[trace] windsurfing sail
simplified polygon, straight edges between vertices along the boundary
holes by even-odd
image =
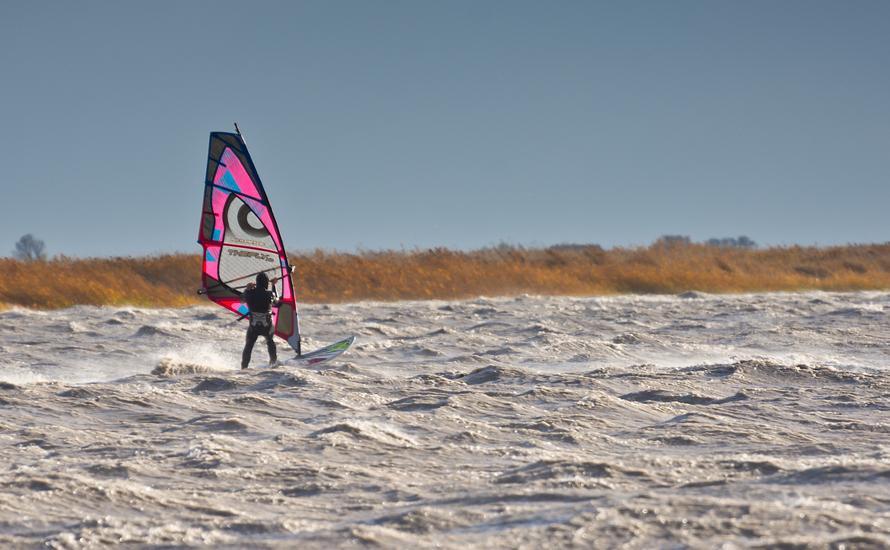
[[[236,124],[236,133],[212,132],[210,136],[203,205],[198,240],[203,247],[202,288],[199,293],[207,295],[210,300],[241,316],[247,315],[249,309],[241,301],[241,296],[248,283],[253,282],[257,274],[266,273],[270,279],[277,278],[275,285],[280,302],[273,309],[274,333],[289,343],[300,356],[301,352],[300,330],[292,277],[292,272],[269,200],[244,141]]]

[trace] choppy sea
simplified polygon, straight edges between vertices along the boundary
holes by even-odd
[[[890,539],[890,293],[815,293],[574,298],[529,296],[452,301],[307,305],[302,308],[306,350],[355,334],[359,341],[345,356],[314,368],[269,367],[264,345],[257,343],[251,369],[238,370],[244,329],[222,310],[83,307],[44,312],[16,309],[0,312],[0,547],[80,548],[110,545],[237,548],[425,547],[458,548],[749,548],[887,548]]]

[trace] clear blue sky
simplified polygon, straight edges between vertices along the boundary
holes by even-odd
[[[881,242],[890,240],[890,2],[872,1],[508,1],[46,2],[21,0],[0,6],[0,159],[3,167],[0,254],[10,254],[18,237],[30,231],[46,241],[50,254],[101,256],[199,250],[196,240],[209,132],[240,124],[274,206],[288,249],[335,248],[340,250],[441,246],[471,248],[506,242],[528,245],[591,242],[607,246],[646,244],[664,233],[687,234],[695,240],[744,234],[763,244]]]

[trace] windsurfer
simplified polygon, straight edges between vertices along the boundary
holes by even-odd
[[[242,355],[242,369],[246,369],[250,361],[253,347],[259,336],[264,336],[266,339],[270,362],[274,366],[277,362],[276,346],[273,338],[274,331],[271,308],[277,304],[278,296],[274,285],[278,278],[271,279],[264,273],[259,273],[256,277],[256,282],[248,284],[241,297],[241,301],[248,306],[249,310],[247,315],[250,321],[247,331],[245,346]],[[268,289],[271,282],[271,290]]]

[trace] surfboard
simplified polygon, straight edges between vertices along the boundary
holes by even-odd
[[[355,341],[354,335],[314,351],[281,362],[283,365],[294,366],[313,366],[333,359],[339,356],[350,348]]]

